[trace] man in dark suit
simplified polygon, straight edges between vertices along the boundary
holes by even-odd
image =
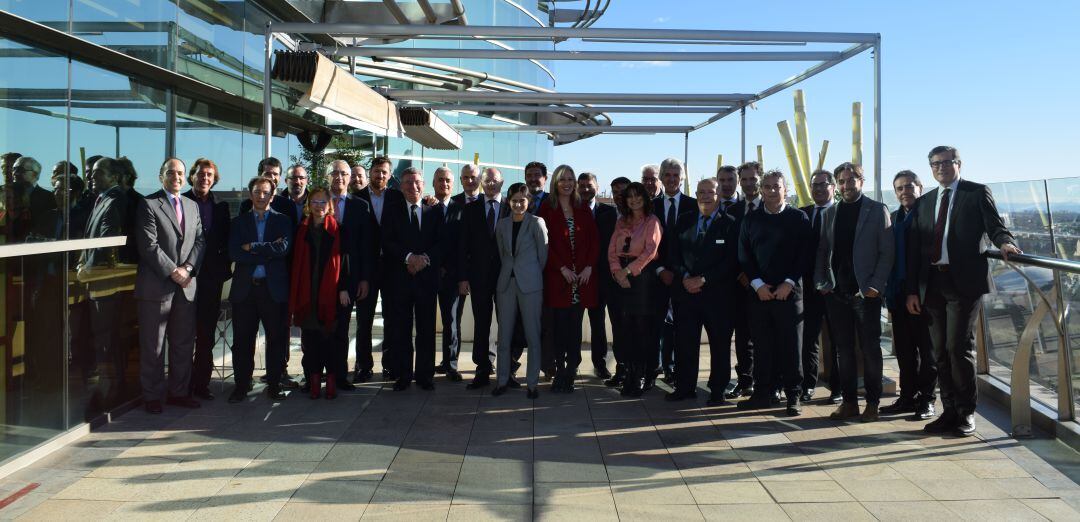
[[[697,200],[681,193],[685,170],[680,160],[672,157],[661,162],[659,170],[661,181],[663,185],[663,194],[653,200],[655,214],[659,219],[663,231],[657,261],[653,264],[663,286],[657,291],[657,323],[663,325],[655,330],[658,334],[656,344],[658,367],[646,376],[644,390],[651,388],[657,374],[662,371],[664,375],[664,381],[670,385],[675,384],[674,367],[676,339],[670,304],[671,288],[675,281],[674,271],[663,265],[674,247],[674,239],[668,240],[668,236],[675,237],[677,224],[679,216],[696,212],[697,208]]]
[[[935,414],[937,367],[934,358],[927,316],[909,313],[906,306],[905,279],[907,275],[906,264],[909,235],[908,231],[913,221],[917,200],[922,195],[923,187],[917,175],[909,170],[902,170],[894,177],[893,186],[900,206],[891,216],[895,246],[895,259],[890,278],[885,291],[885,300],[893,325],[893,348],[899,368],[900,395],[892,404],[879,408],[882,414],[913,413],[909,420],[915,421],[932,419]]]
[[[346,161],[336,160],[329,166],[325,181],[330,193],[330,203],[334,209],[334,216],[338,223],[341,237],[342,255],[347,256],[350,265],[348,271],[356,285],[350,290],[349,300],[354,301],[365,300],[370,292],[369,276],[371,250],[369,244],[372,234],[370,205],[363,199],[349,194],[348,189],[353,171]],[[335,351],[338,359],[334,366],[338,368],[336,377],[337,387],[344,390],[353,390],[355,385],[348,380],[348,358],[349,330],[352,307],[351,303],[345,307],[338,307],[338,314],[335,322],[336,328],[334,339],[339,345]]]
[[[617,212],[614,206],[596,201],[595,197],[598,189],[597,177],[591,173],[585,172],[578,176],[578,191],[583,205],[589,206],[596,221],[600,243],[599,254],[596,265],[596,276],[600,278],[598,288],[598,303],[596,307],[588,309],[591,331],[591,348],[594,373],[600,380],[606,380],[612,377],[606,366],[606,360],[608,348],[607,338],[606,305],[607,283],[612,280],[610,269],[607,259],[607,248],[614,230]]]
[[[744,272],[740,272],[737,278],[741,290],[734,293],[736,304],[735,319],[735,338],[737,383],[725,396],[729,399],[752,396],[754,392],[754,344],[751,331],[750,304],[756,295],[750,285],[750,280]],[[736,219],[740,228],[745,217],[762,206],[762,197],[760,191],[762,168],[758,162],[752,161],[741,165],[734,171],[743,196],[737,203],[730,205],[727,212]],[[721,172],[718,176],[723,194],[727,184],[725,180],[727,175]]]
[[[386,263],[386,274],[394,291],[385,299],[389,306],[387,340],[397,379],[393,387],[395,391],[407,390],[413,378],[423,390],[434,390],[435,342],[435,310],[445,238],[442,234],[443,218],[439,207],[423,205],[423,176],[417,168],[409,167],[403,171],[400,184],[407,207],[403,213],[400,208],[385,209],[384,220],[385,232],[383,246]],[[414,320],[416,329],[414,366],[412,335]]]
[[[804,299],[804,326],[802,346],[802,369],[803,373],[801,402],[807,402],[812,400],[820,371],[821,347],[820,343],[822,328],[826,321],[826,305],[824,295],[817,291],[814,283],[813,266],[809,266],[807,274],[803,277]],[[836,187],[832,173],[823,169],[814,172],[811,177],[811,195],[814,203],[801,208],[810,220],[813,232],[811,243],[811,251],[816,252],[821,232],[821,226],[825,211],[834,205],[834,200]],[[834,340],[830,334],[829,366],[830,378],[830,403],[838,403],[841,397],[838,361]]]
[[[816,290],[824,295],[833,339],[840,358],[840,376],[843,392],[843,402],[830,417],[835,420],[845,420],[858,417],[861,422],[876,422],[882,387],[881,319],[882,293],[888,280],[894,256],[894,246],[888,209],[881,203],[862,195],[863,171],[861,166],[847,161],[834,169],[835,180],[841,190],[842,201],[823,212],[815,264],[814,281]],[[860,416],[857,397],[858,371],[856,359],[856,341],[862,353],[866,407]]]
[[[258,162],[256,175],[266,177],[272,180],[275,191],[281,186],[282,164],[280,160],[274,157],[266,157]],[[274,194],[271,202],[270,207],[287,216],[292,217],[291,212],[286,212],[288,200],[284,189],[280,193]],[[251,212],[252,207],[250,200],[245,200],[240,203],[239,213]],[[299,224],[297,220],[294,225]]]
[[[278,325],[288,322],[287,306],[289,294],[289,279],[287,260],[295,230],[288,218],[269,207],[274,190],[271,181],[265,177],[254,177],[248,183],[252,211],[241,214],[232,220],[229,241],[229,256],[236,264],[229,299],[233,306],[233,342],[232,349],[235,387],[227,401],[231,403],[242,402],[252,387],[255,339],[260,321],[266,333],[267,394],[271,400],[283,400],[285,396],[281,389],[280,380],[286,360],[288,345],[286,330]]]
[[[32,157],[23,156],[15,160],[12,169],[13,182],[0,188],[3,196],[0,200],[4,206],[4,214],[6,242],[41,241],[49,239],[53,232],[52,216],[57,207],[52,193],[38,185],[41,172],[41,164]]]
[[[368,253],[367,258],[370,262],[368,272],[369,277],[368,293],[365,298],[357,300],[356,310],[357,322],[355,352],[355,362],[353,383],[366,382],[371,379],[374,362],[372,354],[372,329],[380,291],[385,299],[388,289],[384,274],[384,267],[381,242],[383,237],[381,226],[382,219],[388,210],[405,212],[404,198],[401,192],[388,186],[393,165],[388,157],[376,157],[372,161],[369,171],[369,185],[360,191],[359,196],[370,207]],[[382,356],[383,378],[392,378],[392,370],[384,342],[381,350]]]
[[[474,319],[474,332],[472,358],[477,367],[473,381],[466,387],[470,389],[486,388],[489,384],[496,352],[490,344],[489,339],[498,275],[501,264],[494,234],[496,222],[509,215],[509,207],[502,200],[503,179],[500,170],[488,167],[484,172],[481,182],[483,197],[465,206],[462,217],[460,239],[457,245],[459,288],[460,295],[471,295],[471,302]]]
[[[696,388],[699,369],[700,339],[703,326],[709,338],[711,363],[709,380],[710,396],[708,404],[714,406],[726,404],[724,397],[730,377],[730,341],[733,330],[731,294],[736,291],[738,266],[738,231],[735,218],[722,212],[717,190],[719,186],[715,179],[707,178],[700,181],[697,186],[698,211],[680,216],[669,257],[665,264],[675,272],[676,283],[672,287],[672,299],[675,325],[678,333],[674,390],[665,396],[665,400],[676,401],[696,397]]]
[[[932,433],[951,432],[959,436],[971,436],[975,430],[974,417],[977,395],[975,369],[974,326],[983,295],[989,292],[988,263],[980,248],[984,234],[1005,256],[1022,253],[1000,216],[989,188],[960,178],[961,161],[957,149],[947,146],[937,146],[929,152],[930,167],[939,186],[919,198],[909,236],[906,287],[908,311],[914,314],[929,314],[931,337],[938,369],[943,411],[939,418],[926,425],[923,430]]]
[[[189,408],[199,408],[201,404],[189,395],[195,336],[197,275],[203,259],[205,241],[197,204],[181,195],[187,173],[183,161],[171,157],[162,164],[159,176],[163,189],[138,202],[135,235],[139,259],[134,296],[137,301],[140,349],[140,379],[146,411],[153,414],[162,413],[162,399],[168,404]],[[168,340],[168,381],[165,380],[166,336]]]
[[[216,164],[211,160],[199,157],[194,163],[188,175],[191,190],[184,193],[185,197],[195,202],[198,207],[206,247],[196,295],[196,341],[190,386],[192,396],[211,401],[214,397],[209,387],[213,370],[213,349],[217,336],[217,327],[220,310],[222,289],[225,281],[231,277],[231,260],[228,254],[228,242],[231,219],[228,201],[217,201],[211,189],[220,179]]]
[[[440,281],[438,293],[438,304],[442,325],[442,359],[435,369],[436,374],[446,374],[450,381],[461,381],[462,377],[458,371],[457,366],[461,343],[460,327],[465,297],[458,293],[457,256],[446,254],[440,272]],[[433,187],[436,207],[443,219],[443,232],[447,245],[456,246],[460,236],[460,225],[463,210],[466,204],[478,197],[479,182],[474,165],[468,164],[462,168],[463,186],[468,178],[471,193],[464,191],[460,194],[451,196],[454,182],[452,173],[448,167],[440,167],[434,172]]]

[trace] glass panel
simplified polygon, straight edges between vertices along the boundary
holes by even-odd
[[[103,2],[91,0],[73,0],[73,34],[96,44],[104,46],[174,71],[176,65],[172,58],[177,51],[176,38],[176,23],[178,11],[174,3],[164,0],[145,0],[134,2]]]
[[[1080,259],[1080,178],[1047,179],[1047,193],[1049,197],[1049,206],[1053,223],[1053,249],[1060,257],[1074,261]],[[1080,306],[1080,274],[1061,273],[1062,295],[1070,310],[1066,323],[1072,362],[1072,386],[1075,400],[1080,399],[1080,385],[1076,377],[1080,367],[1080,349],[1080,320],[1075,312]]]

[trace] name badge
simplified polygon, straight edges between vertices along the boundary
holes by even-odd
[[[715,242],[715,244],[725,244],[725,240],[723,239],[716,239]]]

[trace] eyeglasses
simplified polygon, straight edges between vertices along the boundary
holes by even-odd
[[[309,178],[306,176],[290,176],[290,179],[297,181],[301,181],[306,180]]]
[[[347,171],[332,171],[331,174],[334,177],[345,177],[350,175],[351,174]]]
[[[948,166],[959,165],[961,160],[952,159],[948,160],[932,161],[930,163],[931,168],[939,169]]]
[[[834,184],[827,182],[817,182],[811,184],[812,189],[813,188],[826,188]]]

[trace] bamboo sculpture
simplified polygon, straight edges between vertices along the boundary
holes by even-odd
[[[816,170],[820,170],[824,168],[827,153],[829,144],[829,140],[823,140],[823,144],[820,151]],[[812,175],[812,171],[810,174]]]
[[[763,146],[761,145],[757,145],[756,150],[757,148],[757,160],[759,164],[763,169],[764,167],[763,152]]]
[[[803,183],[808,186],[811,173],[808,127],[805,109],[805,102],[804,93],[800,88],[794,92],[795,126],[797,151],[803,178]]]
[[[862,119],[861,112],[861,102],[853,102],[852,111],[853,124],[852,147],[852,162],[858,165],[862,165],[862,138],[861,123]]]
[[[798,204],[801,206],[809,204],[811,200],[808,188],[805,183],[805,179],[803,174],[798,152],[787,120],[776,123],[780,133],[783,146],[785,150],[789,164],[791,184],[794,186],[798,200]]]

